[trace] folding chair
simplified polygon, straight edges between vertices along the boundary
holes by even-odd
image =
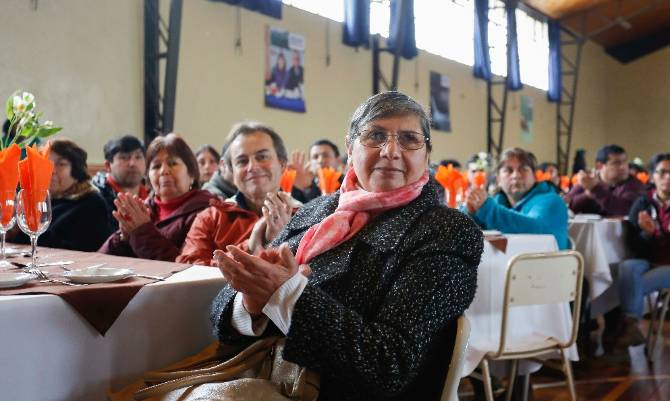
[[[664,289],[659,292],[655,302],[652,302],[652,296],[647,296],[651,318],[648,330],[645,349],[647,359],[651,361],[658,345],[659,339],[661,337],[670,298],[670,289]]]
[[[440,401],[457,401],[457,392],[462,374],[465,353],[467,346],[470,333],[470,325],[468,320],[463,314],[458,318],[457,325],[457,330],[454,347],[442,394]]]
[[[548,253],[529,253],[517,255],[508,262],[503,305],[500,344],[498,350],[487,354],[480,363],[484,384],[484,389],[487,401],[494,401],[489,366],[489,361],[511,360],[510,382],[506,399],[510,401],[517,371],[519,359],[531,358],[549,354],[559,353],[562,360],[562,366],[567,382],[572,400],[577,401],[570,362],[565,351],[574,344],[578,331],[584,269],[582,255],[574,250]],[[570,338],[564,342],[550,338],[544,339],[534,346],[508,341],[508,318],[511,308],[523,306],[572,302],[574,301],[572,313],[572,328]]]

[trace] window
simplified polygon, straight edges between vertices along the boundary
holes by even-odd
[[[470,0],[414,0],[415,32],[417,47],[426,51],[469,66],[473,65],[474,2]],[[546,23],[536,20],[521,10],[517,10],[517,32],[522,83],[544,90],[548,89],[548,33]],[[506,76],[506,37],[507,33],[505,11],[501,0],[490,0],[495,7],[489,11],[489,41],[492,73],[502,76]],[[325,17],[340,22],[344,21],[344,0],[283,0],[284,3]],[[371,15],[370,26],[371,33],[389,37],[390,0],[370,0]]]

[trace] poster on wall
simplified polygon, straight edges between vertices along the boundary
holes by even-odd
[[[533,100],[528,96],[521,96],[521,106],[520,110],[521,114],[521,118],[520,122],[521,128],[521,137],[522,141],[527,142],[531,142],[533,138]]]
[[[266,26],[266,57],[265,80],[265,106],[298,112],[306,112],[304,92],[304,59],[305,41],[304,36],[289,32],[282,29]]]
[[[448,77],[437,72],[431,71],[430,74],[430,110],[432,122],[431,123],[431,127],[438,130],[449,132],[451,131],[449,104],[449,99],[450,85]]]

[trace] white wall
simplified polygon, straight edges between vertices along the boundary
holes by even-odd
[[[2,102],[18,88],[35,93],[38,111],[44,111],[44,119],[53,120],[56,125],[64,128],[61,135],[74,139],[89,151],[91,161],[102,162],[102,145],[107,138],[122,132],[140,133],[143,129],[142,2],[137,0],[112,1],[102,0],[39,0],[37,10],[30,8],[31,1],[3,0],[0,16],[0,98]]]

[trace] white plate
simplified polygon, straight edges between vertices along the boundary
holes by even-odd
[[[573,219],[580,221],[599,220],[603,219],[601,218],[603,217],[597,214],[576,214]]]
[[[5,247],[5,255],[8,256],[12,256],[26,254],[30,254],[30,251],[26,249],[23,249],[11,247]]]
[[[0,288],[9,288],[18,287],[22,285],[35,278],[35,276],[31,274],[27,273],[18,273],[4,272],[0,272]]]
[[[502,232],[497,230],[482,230],[483,235],[486,236],[495,236],[502,235]]]
[[[96,267],[84,269],[67,271],[62,275],[73,282],[80,283],[86,283],[90,284],[97,283],[111,282],[125,279],[133,275],[134,273],[131,269],[125,268]]]

